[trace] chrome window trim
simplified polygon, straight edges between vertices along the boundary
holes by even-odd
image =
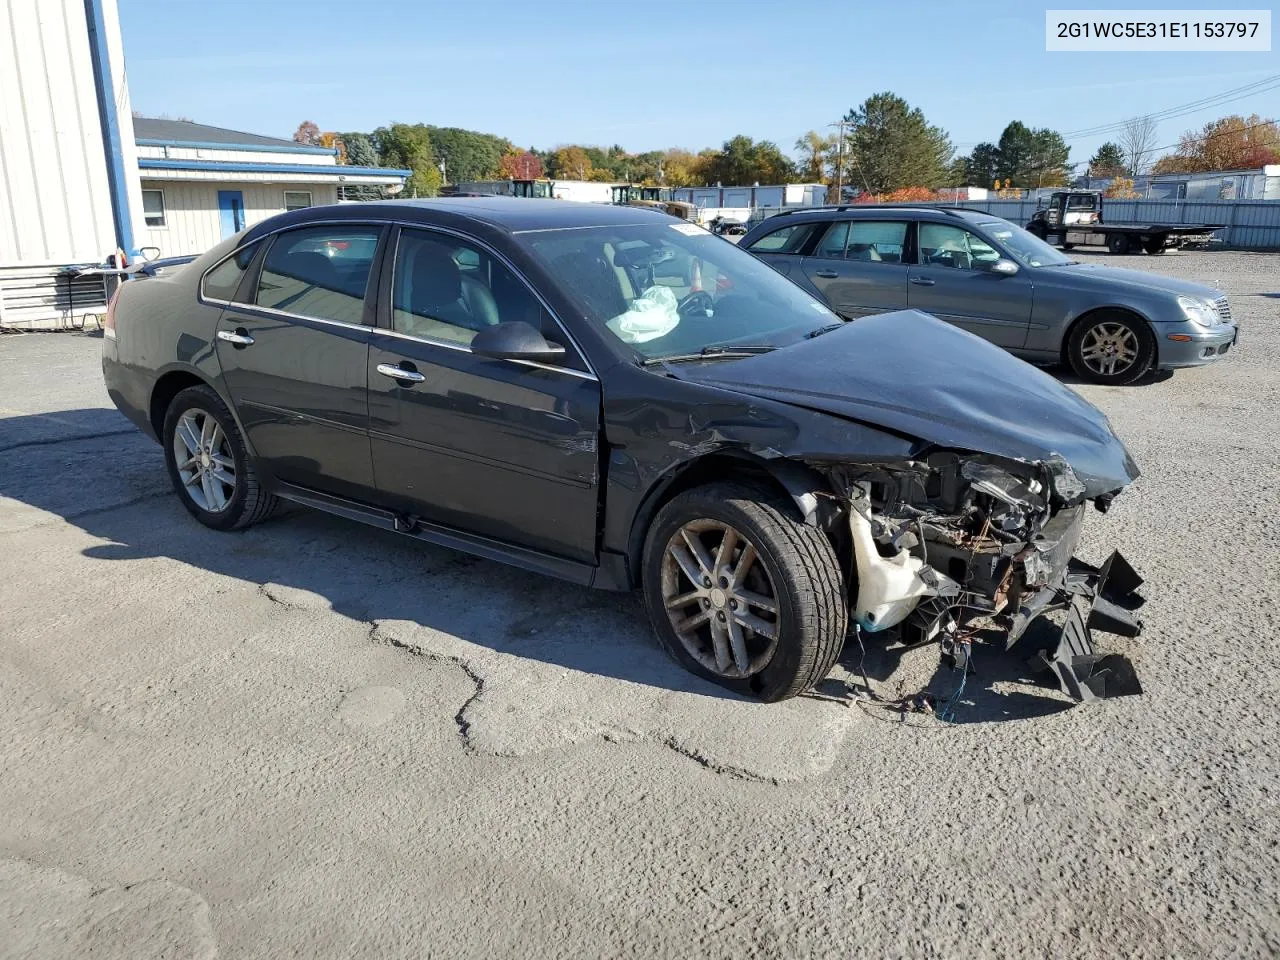
[[[282,318],[316,323],[353,330],[373,332],[376,328],[363,323],[354,323],[294,313],[287,311],[255,304],[247,304],[236,302],[222,302],[229,306],[246,311],[263,313]]]
[[[361,329],[372,329],[373,334],[404,340],[472,355],[475,353],[466,345],[412,335],[382,328],[365,328]],[[597,376],[591,372],[582,371],[571,368],[546,364],[534,361],[510,358],[503,358],[505,362],[567,375],[593,382],[599,382]]]
[[[388,306],[394,323],[395,284],[400,238],[406,228],[446,234],[477,246],[504,265],[546,311],[587,369],[591,379],[598,381],[599,377],[586,353],[553,309],[519,269],[499,251],[478,238],[454,229],[433,224],[425,224],[399,220],[388,221],[402,228],[391,253],[390,272],[391,302]],[[444,344],[440,341],[403,334],[389,329],[383,332],[434,345],[443,345],[471,353],[470,348],[455,344]],[[512,361],[576,375],[584,373],[569,367],[539,364],[532,361]]]

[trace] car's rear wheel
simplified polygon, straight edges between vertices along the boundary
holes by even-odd
[[[828,674],[839,655],[848,623],[847,593],[841,566],[829,539],[819,530],[802,522],[789,499],[764,487],[727,482],[699,487],[677,495],[658,512],[647,535],[643,555],[643,589],[650,618],[662,647],[691,672],[742,694],[770,702],[790,698],[814,686]]]
[[[164,422],[163,449],[170,478],[183,505],[203,524],[218,530],[242,529],[265,518],[275,506],[275,499],[263,490],[232,415],[215,391],[206,386],[195,386],[179,392],[170,403]]]
[[[1073,329],[1067,348],[1068,357],[1073,369],[1083,380],[1102,385],[1126,385],[1135,382],[1146,374],[1154,359],[1155,348],[1154,339],[1146,324],[1139,318],[1120,313],[1101,313],[1084,320]]]

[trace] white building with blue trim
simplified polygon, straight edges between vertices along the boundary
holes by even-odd
[[[132,117],[116,0],[4,0],[0,13],[0,327],[80,326],[86,314],[102,312],[105,289],[102,276],[76,275],[75,266],[102,264],[118,250],[136,258],[143,247],[158,247],[161,257],[199,253],[238,230],[291,207],[337,202],[342,186],[375,187],[388,194],[402,187],[410,171],[339,165],[336,151],[199,124]]]

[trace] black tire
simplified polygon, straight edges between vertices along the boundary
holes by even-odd
[[[1159,255],[1164,254],[1166,250],[1165,243],[1163,238],[1154,238],[1144,242],[1144,249],[1147,254],[1152,255]]]
[[[1116,233],[1107,234],[1107,247],[1109,252],[1113,255],[1124,255],[1128,253],[1130,249],[1130,241],[1128,235]]]
[[[1043,223],[1039,221],[1031,221],[1026,228],[1032,235],[1043,241],[1046,239],[1047,231]]]
[[[1063,251],[1068,251],[1072,250],[1076,244],[1064,242],[1059,245]]]
[[[1152,332],[1144,321],[1133,315],[1117,312],[1100,312],[1084,318],[1074,326],[1067,343],[1067,358],[1073,370],[1081,379],[1094,384],[1112,386],[1122,386],[1135,383],[1149,372],[1155,357],[1155,341]],[[1137,355],[1130,366],[1114,374],[1107,375],[1090,368],[1083,354],[1083,346],[1090,333],[1103,324],[1119,324],[1130,331],[1137,343]]]
[[[821,530],[803,523],[791,499],[766,487],[732,482],[705,485],[680,493],[658,511],[646,536],[642,558],[643,592],[651,623],[663,648],[688,670],[735,692],[767,702],[789,699],[813,687],[827,676],[839,657],[848,625],[848,601],[844,574],[833,546]],[[667,613],[662,590],[662,567],[669,542],[688,522],[705,519],[727,524],[753,545],[774,589],[778,641],[771,658],[756,672],[744,678],[727,678],[703,666],[684,646]]]
[[[184,389],[173,398],[166,412],[161,440],[168,472],[179,499],[190,513],[203,524],[211,528],[224,531],[244,529],[266,518],[276,506],[276,498],[265,491],[259,482],[254,464],[247,451],[235,420],[219,396],[211,387],[201,385]],[[179,423],[188,411],[212,418],[225,435],[227,448],[234,461],[235,487],[224,508],[213,512],[195,501],[180,475],[175,448],[175,436]]]

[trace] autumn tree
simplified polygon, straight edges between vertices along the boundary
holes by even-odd
[[[292,139],[296,142],[307,145],[318,146],[321,144],[321,132],[318,126],[313,122],[309,120],[301,123],[295,132]]]
[[[319,145],[335,151],[338,164],[347,164],[345,145],[339,133],[327,131],[321,133],[319,139]]]
[[[794,148],[801,157],[797,172],[801,178],[808,182],[817,183],[826,182],[827,167],[833,158],[837,140],[836,136],[826,136],[814,130],[810,130],[795,141]]]
[[[566,146],[557,149],[551,156],[549,165],[551,176],[561,179],[590,180],[594,167],[586,152],[580,147],[574,146]]]
[[[371,138],[382,166],[410,169],[412,173],[405,184],[405,192],[412,197],[428,197],[437,195],[442,181],[441,173],[437,166],[427,127],[421,124],[394,123],[389,126],[376,129]]]
[[[499,176],[508,179],[532,180],[542,177],[544,172],[543,165],[540,159],[530,151],[518,151],[513,149],[509,151],[501,158],[499,166]]]
[[[1105,198],[1118,199],[1137,199],[1141,195],[1135,190],[1133,179],[1123,176],[1116,176],[1104,192]]]
[[[845,118],[849,126],[848,143],[849,180],[875,194],[910,186],[938,187],[945,184],[953,151],[947,132],[928,123],[922,112],[897,95],[887,92],[873,95],[857,108],[850,110]]]
[[[1089,176],[1103,178],[1123,176],[1127,172],[1123,150],[1119,144],[1108,141],[1099,147],[1089,162]]]
[[[698,186],[706,183],[699,157],[690,151],[679,148],[671,148],[663,154],[661,162],[661,182],[676,187]]]
[[[1233,115],[1208,123],[1199,131],[1189,131],[1181,137],[1176,151],[1157,162],[1153,172],[1158,173],[1211,171],[1237,169],[1249,169],[1280,162],[1280,130],[1274,120],[1265,120],[1255,114],[1248,117]]]

